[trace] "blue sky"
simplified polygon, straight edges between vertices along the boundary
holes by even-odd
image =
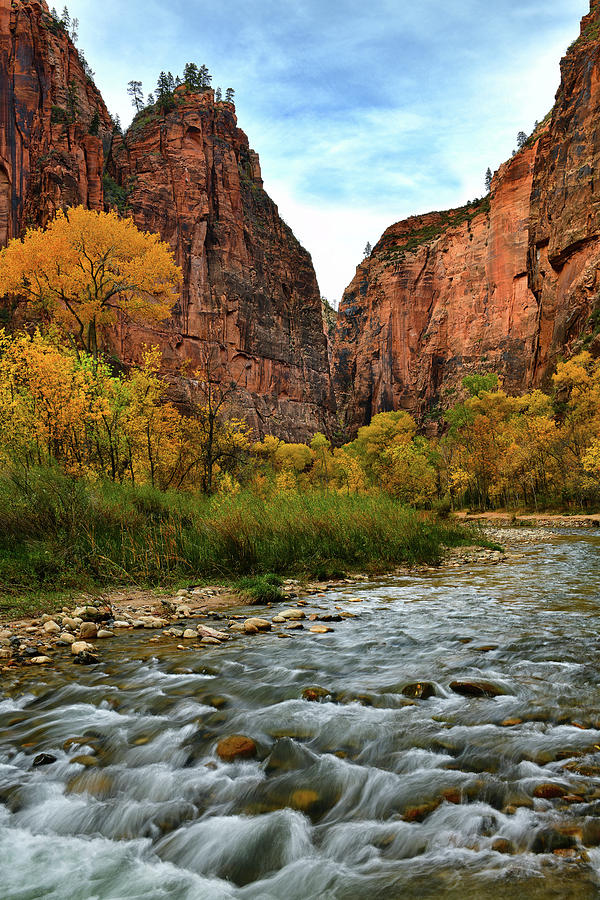
[[[409,215],[459,205],[484,193],[484,174],[488,164],[493,170],[513,152],[518,130],[530,131],[552,106],[559,79],[559,61],[570,42],[579,34],[579,20],[589,9],[589,0],[451,0],[253,0],[221,0],[213,5],[190,0],[101,0],[70,0],[69,11],[80,19],[79,40],[111,111],[127,124],[133,114],[125,88],[130,79],[142,80],[145,93],[152,91],[161,68],[179,74],[188,60],[207,64],[217,85],[235,87],[238,121],[260,155],[265,185],[286,220],[313,257],[323,295],[336,302],[351,279],[367,240],[374,244],[388,225]]]

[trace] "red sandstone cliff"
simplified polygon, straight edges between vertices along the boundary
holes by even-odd
[[[103,101],[92,80],[87,77],[77,51],[62,28],[49,15],[47,5],[33,0],[12,3],[8,0],[0,0],[0,247],[29,225],[44,224],[60,207],[82,203],[94,209],[102,209],[103,137],[105,142],[113,130]]]
[[[600,133],[597,125],[600,115],[600,0],[593,0],[591,14],[582,22],[582,35],[562,62],[562,80],[552,115],[518,154],[500,168],[493,181],[490,197],[478,206],[408,219],[388,228],[368,259],[360,264],[340,306],[334,349],[337,394],[351,431],[378,412],[403,407],[430,421],[437,419],[440,408],[454,402],[463,375],[474,370],[499,372],[507,391],[518,392],[543,383],[560,352],[570,349],[585,330],[600,287],[597,271],[600,260]]]
[[[0,0],[0,247],[30,225],[45,224],[58,208],[79,204],[100,210],[111,200],[103,195],[104,158],[110,157],[110,170],[127,196],[127,207],[140,227],[157,232],[171,244],[184,271],[184,290],[171,320],[159,329],[121,328],[116,340],[119,355],[125,363],[138,357],[143,343],[161,344],[165,365],[183,401],[194,392],[193,373],[208,345],[219,358],[222,378],[238,381],[236,409],[254,425],[258,433],[272,432],[288,438],[306,439],[317,430],[328,430],[334,404],[319,292],[311,259],[279,216],[277,208],[263,190],[258,159],[236,121],[233,105],[215,102],[212,91],[200,95],[178,90],[175,107],[167,116],[145,112],[123,138],[117,137],[111,151],[112,123],[100,95],[63,27],[52,18],[45,3],[37,0]]]
[[[175,107],[165,115],[151,109],[138,116],[124,138],[115,140],[109,165],[118,183],[126,190],[128,207],[139,227],[159,233],[174,249],[185,276],[182,294],[171,321],[152,329],[122,329],[117,352],[125,361],[138,357],[143,342],[160,344],[166,371],[177,377],[184,359],[192,372],[202,364],[207,347],[212,347],[223,369],[238,382],[236,405],[261,435],[270,431],[289,438],[304,439],[318,430],[328,430],[334,406],[326,339],[323,330],[320,295],[310,256],[300,245],[263,188],[259,160],[237,123],[233,104],[215,101],[213,90],[193,94],[183,86],[175,91]],[[194,378],[178,382],[182,389],[193,394]]]

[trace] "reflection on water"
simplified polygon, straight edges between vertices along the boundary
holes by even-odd
[[[66,659],[57,671],[28,670],[3,687],[0,702],[0,894],[3,900],[79,900],[265,898],[300,900],[308,898],[593,898],[600,897],[600,537],[564,533],[547,535],[509,564],[399,577],[314,599],[314,610],[340,608],[359,614],[324,636],[295,631],[285,642],[273,634],[239,638],[222,648],[179,651],[168,645],[145,646],[139,632],[118,640],[119,653],[105,649],[103,665],[83,670]],[[235,733],[252,736],[260,749],[257,760],[225,764],[214,755],[219,738]],[[450,689],[453,682],[484,682],[496,696],[465,696]],[[331,699],[315,703],[301,699],[306,687],[323,687]],[[49,765],[32,765],[40,752],[56,758]]]

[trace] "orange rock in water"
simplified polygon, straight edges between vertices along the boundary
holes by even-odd
[[[537,785],[533,792],[533,796],[539,799],[554,799],[559,797],[563,797],[569,793],[568,789],[560,785],[552,783],[542,783],[544,784]]]
[[[257,753],[257,746],[253,739],[242,735],[233,735],[222,739],[218,744],[216,752],[221,759],[226,762],[232,762],[238,759],[247,759],[256,757]]]

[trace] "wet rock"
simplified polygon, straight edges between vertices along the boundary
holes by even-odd
[[[404,812],[403,817],[405,821],[412,822],[421,822],[426,818],[440,806],[442,800],[436,799],[420,805],[408,807]]]
[[[62,621],[63,628],[68,628],[74,630],[78,629],[78,623],[73,617],[63,616]]]
[[[325,625],[314,625],[309,628],[309,632],[316,634],[326,634],[335,630]]]
[[[100,629],[97,634],[97,638],[100,639],[105,639],[110,638],[115,636],[113,632],[109,630],[105,629]]]
[[[32,765],[34,768],[50,765],[57,761],[57,757],[50,754],[45,753],[41,753],[34,758]]]
[[[211,628],[208,626],[202,624],[198,624],[196,629],[199,635],[203,638],[216,640],[216,642],[227,641],[229,640],[229,635],[225,632]]]
[[[43,629],[46,633],[51,634],[56,634],[60,633],[60,627],[55,621],[51,620],[43,624]]]
[[[295,809],[304,813],[315,812],[320,804],[320,797],[318,793],[311,789],[298,789],[293,792],[290,798],[290,806]]]
[[[565,850],[577,847],[577,841],[575,836],[571,834],[565,833],[556,828],[547,828],[539,831],[534,840],[531,848],[533,853],[542,854],[553,853],[557,850]]]
[[[429,682],[408,683],[402,690],[403,695],[412,699],[428,699],[436,695],[435,685]]]
[[[302,699],[309,702],[324,702],[331,698],[331,693],[319,686],[315,687],[311,687],[305,688],[302,692]]]
[[[233,735],[222,739],[218,744],[216,750],[218,756],[225,762],[232,762],[238,759],[248,759],[256,757],[257,753],[257,747],[254,740],[244,735]]]
[[[278,614],[279,615],[274,616],[272,620],[273,623],[280,624],[285,622],[286,620],[283,616]]]
[[[84,652],[94,652],[94,646],[84,641],[74,641],[71,645],[71,651],[73,655],[77,655]]]
[[[72,645],[76,640],[75,636],[69,632],[62,632],[59,636],[59,640],[64,644]]]
[[[2,648],[1,650],[0,648],[0,660],[7,660],[11,658],[12,657],[12,653],[10,649],[6,649]]]
[[[104,799],[111,795],[113,788],[113,781],[108,775],[101,771],[87,772],[80,773],[70,780],[67,785],[67,792],[77,794],[85,793],[100,799]]]
[[[305,769],[315,764],[318,759],[317,755],[301,744],[289,737],[283,737],[276,741],[266,762],[265,771],[267,775],[280,774]]]
[[[272,627],[270,622],[265,619],[254,617],[247,619],[244,623],[244,628],[247,633],[255,633],[259,631],[270,631]],[[256,628],[256,631],[252,630]]]
[[[98,629],[96,624],[92,622],[84,621],[80,627],[79,631],[80,637],[84,641],[96,638],[98,633]]]
[[[306,613],[302,609],[293,608],[287,609],[278,614],[285,620],[301,620],[306,618]]]
[[[50,657],[46,656],[36,656],[30,659],[30,663],[33,665],[44,665],[51,664],[52,661]]]
[[[131,622],[129,622],[122,620],[118,620],[114,622],[113,621],[112,628],[117,629],[123,629],[131,627]]]
[[[73,663],[79,665],[91,665],[96,664],[100,662],[100,657],[96,653],[91,650],[83,650],[78,653],[74,658]]]
[[[302,622],[292,622],[292,623],[286,626],[286,627],[288,631],[297,630],[304,630],[304,626],[303,626]]]
[[[561,797],[563,797],[569,793],[569,789],[554,783],[543,783],[536,786],[533,792],[533,797],[540,799],[555,799]]]
[[[243,624],[239,623],[235,623],[229,626],[231,632],[238,633],[243,633],[245,632],[245,628]]]
[[[516,726],[522,724],[523,720],[517,717],[509,718],[504,720],[500,723],[501,727],[511,727]]]
[[[596,847],[600,846],[600,818],[592,818],[584,822],[582,829],[582,835],[581,839],[583,844],[588,847]]]
[[[99,761],[96,757],[89,755],[83,754],[72,758],[70,761],[71,764],[76,764],[81,765],[86,767],[95,767],[99,765]]]
[[[184,630],[182,637],[187,640],[194,639],[198,639],[198,632],[190,628]]]
[[[463,696],[474,697],[482,697],[491,698],[505,694],[505,690],[487,681],[472,681],[462,680],[451,682],[449,686],[452,691]]]
[[[502,854],[511,855],[516,853],[516,848],[514,844],[508,839],[499,838],[494,840],[491,847],[494,851]]]

